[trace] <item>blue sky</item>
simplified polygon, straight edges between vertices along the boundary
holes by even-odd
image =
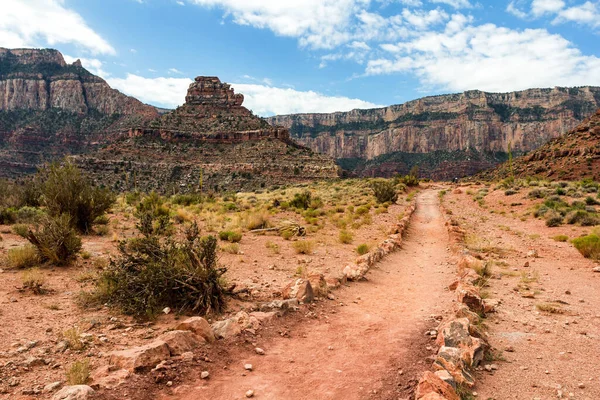
[[[60,50],[70,63],[79,57],[89,70],[103,77],[114,87],[147,103],[172,108],[182,103],[190,80],[197,75],[217,75],[247,97],[245,105],[261,115],[307,112],[329,112],[396,104],[428,95],[456,92],[473,89],[502,92],[538,87],[600,85],[600,1],[571,0],[260,0],[0,0],[0,47],[51,47]]]

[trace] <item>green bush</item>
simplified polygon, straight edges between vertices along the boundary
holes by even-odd
[[[356,250],[359,255],[363,255],[368,253],[369,251],[369,246],[366,244],[362,244],[358,246]]]
[[[16,224],[12,226],[12,230],[15,234],[20,236],[24,238],[27,238],[29,231],[29,226],[25,224]]]
[[[545,224],[549,227],[554,227],[562,225],[563,221],[563,217],[559,214],[555,212],[551,212],[546,216]]]
[[[13,208],[3,208],[5,209],[0,209],[0,224],[8,224],[6,225],[14,224],[17,220],[16,210]]]
[[[345,230],[343,230],[339,232],[339,239],[340,243],[344,244],[348,244],[352,243],[353,239],[353,237],[352,233]]]
[[[94,220],[105,213],[113,204],[115,200],[114,194],[108,190],[93,186],[77,167],[68,161],[62,165],[55,163],[51,164],[39,173],[43,183],[41,188],[43,203],[47,208],[49,214],[54,217],[58,217],[64,214],[68,215],[70,221],[80,232],[87,233],[91,230]]]
[[[540,189],[535,189],[531,191],[530,191],[528,195],[529,198],[536,199],[540,199],[545,197],[546,196],[545,192]]]
[[[236,243],[241,241],[242,237],[242,233],[228,230],[229,231],[223,231],[219,232],[219,239],[223,240],[224,241],[228,241],[232,243]]]
[[[594,234],[581,237],[572,240],[572,242],[575,247],[584,257],[589,258],[596,259],[596,260],[600,258],[600,237]]]
[[[295,194],[293,199],[289,202],[289,206],[294,208],[303,209],[307,209],[310,207],[312,199],[312,195],[310,191],[306,190],[302,192]]]
[[[81,249],[81,240],[77,232],[73,229],[71,219],[68,215],[64,214],[57,217],[45,217],[35,231],[29,231],[27,239],[35,246],[42,261],[48,261],[56,265],[62,265],[66,264],[74,258]]]
[[[398,199],[398,195],[396,191],[396,187],[393,181],[388,180],[384,179],[378,179],[371,182],[370,186],[374,193],[375,197],[379,203],[385,203],[387,202],[396,203]]]
[[[213,312],[218,313],[224,308],[225,300],[222,276],[226,270],[217,266],[217,240],[211,236],[200,238],[197,225],[193,223],[185,232],[186,240],[178,242],[170,238],[165,238],[151,233],[119,244],[119,257],[112,260],[108,268],[101,274],[94,296],[98,301],[118,307],[125,313],[140,317],[153,317],[165,307],[170,307],[180,312],[189,311],[202,314]]]

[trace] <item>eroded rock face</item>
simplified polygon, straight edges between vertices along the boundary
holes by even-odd
[[[70,154],[77,154],[92,151],[116,132],[158,117],[157,110],[113,89],[102,79],[92,74],[82,67],[80,61],[68,65],[59,51],[47,49],[10,49],[0,48],[0,177],[13,177],[35,171],[40,164]]]
[[[63,388],[55,394],[52,398],[52,400],[84,400],[89,399],[95,394],[94,390],[90,387],[86,385],[76,385],[72,386],[67,386]]]
[[[190,331],[197,336],[203,338],[207,342],[212,343],[215,339],[213,331],[210,325],[206,319],[199,317],[190,317],[179,324],[175,329],[182,331]]]
[[[345,168],[363,176],[381,175],[389,176],[395,173],[407,173],[413,165],[419,164],[422,175],[437,179],[451,179],[492,167],[505,160],[509,142],[515,155],[536,149],[548,141],[565,133],[600,107],[600,87],[560,88],[536,89],[507,93],[488,93],[480,91],[470,91],[458,94],[427,97],[402,104],[377,109],[357,110],[327,114],[303,114],[276,116],[266,119],[272,124],[289,128],[293,139],[315,151],[334,157]]]

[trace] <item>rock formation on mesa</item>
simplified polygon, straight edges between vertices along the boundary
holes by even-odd
[[[522,157],[516,158],[511,165],[506,162],[493,170],[481,173],[476,178],[495,180],[502,179],[512,176],[523,178],[530,177],[548,178],[554,180],[577,180],[585,178],[590,178],[596,181],[600,180],[600,109],[593,115],[584,121],[575,128],[566,134],[549,142],[538,149]]]
[[[271,124],[289,127],[292,139],[314,150],[335,158],[343,168],[363,176],[383,175],[388,176],[398,173],[407,173],[413,165],[418,164],[423,175],[438,179],[450,179],[467,175],[492,167],[506,160],[508,144],[512,145],[513,152],[518,155],[536,149],[548,141],[565,133],[600,107],[600,87],[560,88],[551,89],[534,89],[509,93],[488,93],[480,91],[470,91],[459,94],[433,96],[383,108],[326,114],[303,114],[276,116],[267,119]]]
[[[251,111],[242,106],[244,96],[234,93],[232,88],[215,77],[197,77],[189,87],[185,104],[153,121],[146,126],[130,129],[127,134],[109,144],[96,153],[77,157],[78,163],[100,181],[117,190],[129,190],[134,189],[166,191],[191,191],[206,188],[217,190],[257,189],[268,185],[338,177],[338,168],[330,157],[317,154],[290,141],[288,129],[280,127],[272,127],[263,119],[253,115]]]

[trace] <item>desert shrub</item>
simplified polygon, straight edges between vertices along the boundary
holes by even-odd
[[[599,201],[594,198],[590,196],[587,196],[585,199],[585,203],[588,205],[599,205],[600,203]]]
[[[379,203],[385,203],[387,202],[396,203],[398,196],[394,182],[390,180],[382,179],[375,179],[370,185],[375,197]]]
[[[146,213],[150,214],[153,218],[166,217],[170,216],[170,210],[165,204],[165,199],[157,193],[153,191],[141,199],[136,207],[138,216]]]
[[[302,192],[295,194],[293,199],[289,201],[289,206],[294,208],[303,209],[307,209],[310,207],[312,199],[312,195],[310,191],[306,190]]]
[[[125,196],[125,200],[126,204],[131,205],[129,206],[137,205],[140,200],[141,200],[142,196],[142,195],[139,191],[135,191],[133,192],[128,192]]]
[[[70,222],[81,232],[88,233],[91,229],[94,220],[108,211],[115,201],[115,195],[107,189],[93,186],[77,167],[69,162],[62,164],[54,163],[39,172],[43,182],[41,190],[43,202],[51,216],[56,217],[66,214],[70,217]]]
[[[8,224],[6,225],[14,224],[17,220],[16,210],[13,208],[8,207],[10,208],[6,208],[0,209],[0,224]]]
[[[574,246],[585,258],[600,259],[600,237],[595,234],[591,234],[589,235],[573,239],[572,242]]]
[[[559,187],[555,189],[555,194],[559,196],[563,196],[566,195],[567,191],[563,188],[561,187]]]
[[[254,213],[249,216],[246,220],[244,226],[249,230],[270,228],[269,214],[266,212],[261,212],[259,213]]]
[[[221,247],[222,250],[227,253],[232,254],[240,254],[240,248],[238,244],[236,243],[230,243]]]
[[[45,217],[39,226],[35,230],[28,233],[27,239],[35,246],[42,261],[49,261],[56,265],[64,265],[74,258],[81,248],[81,240],[79,236],[72,226],[70,215],[63,214],[57,217]]]
[[[553,237],[552,238],[552,239],[558,242],[564,242],[568,241],[569,237],[566,235],[557,235]]]
[[[31,269],[23,272],[22,276],[22,280],[23,288],[29,290],[35,294],[38,295],[46,293],[46,288],[44,287],[46,280],[43,274],[36,267]]]
[[[275,254],[279,254],[280,252],[280,246],[277,244],[270,241],[268,241],[267,243],[266,241],[265,247],[269,249]]]
[[[369,251],[369,247],[368,245],[363,243],[357,247],[356,251],[359,255],[363,255],[368,253]]]
[[[553,211],[552,211],[548,213],[547,213],[545,221],[546,226],[550,227],[554,227],[562,225],[563,221],[563,217],[559,214]]]
[[[366,205],[362,205],[364,206],[357,207],[355,211],[355,214],[360,216],[363,215],[368,214],[370,210],[370,206]]]
[[[286,230],[285,231],[281,231],[281,237],[285,240],[290,240],[291,238],[295,236],[295,234],[293,232]]]
[[[509,190],[506,190],[504,194],[506,195],[504,196],[510,196],[515,194],[518,193],[516,190],[512,189],[507,189]]]
[[[178,242],[170,238],[165,238],[147,231],[143,236],[118,243],[119,257],[112,259],[108,268],[102,272],[94,296],[98,301],[118,307],[125,313],[140,317],[152,317],[165,307],[170,307],[181,312],[188,311],[204,314],[212,312],[219,312],[223,309],[225,300],[222,276],[226,270],[217,266],[217,240],[212,236],[200,238],[196,223],[186,229],[185,240]]]
[[[313,241],[307,240],[301,240],[294,242],[293,245],[292,245],[297,254],[304,254],[308,255],[313,253],[315,245]]]
[[[82,259],[87,260],[91,258],[91,253],[89,251],[83,250],[80,253]]]
[[[43,211],[38,208],[28,206],[24,206],[17,210],[15,214],[16,218],[19,223],[38,223],[45,214]]]
[[[7,255],[7,260],[8,264],[11,268],[22,269],[34,267],[38,265],[41,261],[37,250],[35,246],[29,245],[25,245],[25,246],[13,248],[8,250]]]
[[[26,239],[29,231],[29,226],[25,224],[16,224],[11,227],[13,233],[14,233]]]
[[[83,385],[87,383],[89,379],[90,375],[90,362],[88,358],[83,360],[74,362],[66,371],[66,380],[69,385]]]
[[[69,349],[76,350],[81,350],[86,347],[86,343],[82,340],[81,336],[81,332],[78,327],[73,327],[63,331],[61,335],[63,339],[67,344]]]
[[[352,243],[353,239],[353,235],[352,233],[345,230],[343,230],[339,232],[339,239],[340,243],[344,244],[348,244]]]
[[[93,223],[96,225],[108,225],[110,221],[109,217],[108,216],[104,214],[104,215],[99,216],[95,219]]]
[[[219,232],[219,239],[223,240],[224,241],[228,241],[234,243],[240,242],[242,238],[242,233],[228,230],[229,231],[223,231]]]
[[[575,210],[568,213],[565,218],[565,222],[569,224],[575,224],[579,223],[583,220],[588,216],[588,213],[583,210]]]
[[[528,197],[534,199],[540,199],[545,197],[546,196],[545,192],[540,189],[533,189],[533,190],[529,192]]]

